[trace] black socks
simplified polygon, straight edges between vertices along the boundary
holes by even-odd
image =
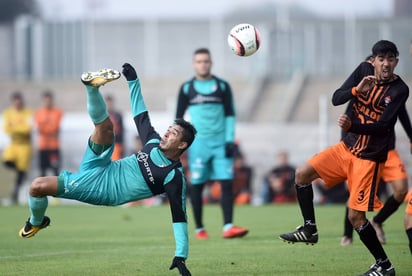
[[[347,206],[346,208],[344,222],[344,232],[343,236],[345,236],[352,239],[353,237],[353,227],[350,221],[349,220],[348,215],[349,209]]]
[[[312,232],[316,232],[316,226],[314,209],[313,200],[313,189],[311,184],[308,185],[302,186],[295,185],[297,186],[295,186],[297,194],[297,197],[303,218],[304,218],[304,227],[310,231]]]
[[[192,206],[194,218],[197,230],[199,228],[203,228],[202,217],[202,195],[204,184],[198,184],[194,185],[192,184],[190,188],[190,198]]]
[[[386,269],[388,269],[391,265],[391,264],[384,250],[377,237],[376,232],[373,227],[368,220],[366,223],[360,227],[354,229],[358,232],[360,239],[368,249],[373,256],[375,257],[376,261],[377,264]]]
[[[384,205],[383,207],[373,219],[373,221],[379,224],[381,224],[390,216],[397,210],[402,203],[402,201],[400,202],[396,201],[393,196],[392,194],[387,200]]]
[[[233,217],[233,209],[234,199],[232,187],[232,180],[224,180],[220,182],[221,186],[222,193],[221,198],[221,204],[223,213],[224,225],[231,223],[232,223]]]

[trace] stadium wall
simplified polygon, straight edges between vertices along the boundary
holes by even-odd
[[[191,54],[197,47],[209,47],[213,53],[214,63],[214,72],[219,75],[249,79],[268,76],[275,78],[289,79],[295,71],[299,71],[308,76],[333,76],[347,74],[370,53],[371,47],[377,40],[386,39],[394,41],[399,47],[401,59],[397,71],[402,74],[412,74],[412,64],[409,58],[409,48],[411,41],[410,27],[412,23],[412,18],[362,18],[350,17],[341,19],[317,18],[288,18],[285,23],[279,24],[275,15],[268,17],[259,17],[257,13],[248,20],[261,31],[262,45],[258,53],[250,57],[240,58],[231,53],[226,40],[229,30],[242,19],[235,16],[218,18],[193,20],[169,20],[165,19],[141,21],[94,21],[88,20],[64,22],[56,21],[46,21],[25,17],[20,18],[12,25],[3,25],[0,29],[3,47],[0,53],[10,65],[0,71],[0,78],[43,80],[58,79],[77,79],[80,72],[106,67],[119,68],[124,61],[138,65],[141,74],[149,78],[180,77],[191,74]]]

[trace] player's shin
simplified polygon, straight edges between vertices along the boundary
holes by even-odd
[[[315,212],[314,211],[313,197],[314,197],[312,185],[311,184],[308,184],[304,185],[296,185],[297,198],[301,211],[304,221],[304,226],[309,230],[316,232]]]
[[[97,124],[102,122],[109,116],[107,111],[106,104],[103,97],[99,91],[97,87],[90,86],[86,86],[87,96],[87,110],[91,119],[92,119],[93,123]]]
[[[383,248],[376,235],[376,233],[373,227],[368,220],[364,225],[356,228],[355,229],[359,235],[360,239],[368,249],[370,252],[375,258],[376,259],[376,263],[386,269],[390,267],[392,265],[391,264]]]
[[[230,180],[225,180],[221,181],[222,194],[221,199],[221,204],[223,213],[224,221],[224,225],[231,224],[233,219],[233,208],[234,200],[232,188],[232,183],[234,183]]]
[[[202,203],[202,195],[204,184],[196,184],[191,186],[190,191],[190,196],[192,207],[195,222],[196,226],[196,229],[201,229],[203,228],[202,215],[203,204]]]
[[[42,223],[44,215],[48,206],[48,201],[47,196],[43,197],[34,197],[30,195],[29,196],[29,207],[31,212],[30,223],[33,225],[39,225]]]
[[[383,207],[373,219],[375,223],[381,224],[390,216],[396,211],[403,202],[403,198],[401,201],[397,201],[394,197],[393,195],[388,198]]]

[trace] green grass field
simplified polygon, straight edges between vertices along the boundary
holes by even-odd
[[[178,275],[177,269],[169,272],[168,268],[174,255],[174,241],[172,232],[170,211],[167,205],[149,208],[140,206],[126,208],[118,207],[98,207],[83,205],[49,206],[47,214],[52,218],[51,226],[41,231],[33,238],[26,240],[19,238],[17,233],[23,225],[29,214],[27,207],[0,207],[0,275]],[[195,240],[193,236],[194,227],[191,218],[191,210],[189,206],[190,255],[187,264],[193,275],[356,275],[365,271],[374,260],[367,250],[361,243],[356,233],[353,245],[345,247],[339,245],[343,227],[344,206],[339,205],[316,206],[320,242],[313,246],[302,244],[288,244],[278,239],[279,234],[293,229],[301,222],[299,209],[296,205],[246,206],[235,207],[235,223],[250,229],[250,233],[242,239],[225,240],[221,238],[222,215],[219,206],[209,205],[205,207],[204,217],[211,239],[204,241]],[[388,241],[385,249],[396,267],[397,275],[411,275],[412,267],[412,259],[407,246],[407,240],[403,227],[403,205],[399,211],[388,220],[385,226]]]

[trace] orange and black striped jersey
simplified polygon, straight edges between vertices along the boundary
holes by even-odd
[[[399,112],[405,104],[409,94],[409,88],[398,75],[394,80],[386,83],[376,84],[368,93],[356,94],[355,87],[336,90],[333,96],[333,105],[342,104],[344,99],[350,99],[351,111],[349,115],[352,121],[352,125],[347,134],[343,139],[344,143],[354,155],[360,158],[380,162],[384,162],[387,158],[387,153],[395,136],[394,128]]]
[[[374,74],[374,68],[372,64],[368,62],[364,61],[356,68],[337,91],[342,90],[352,89],[352,87],[357,86],[365,76],[372,75]],[[399,108],[398,117],[411,143],[412,143],[412,126],[409,115],[406,109],[405,104]],[[339,105],[345,103],[349,101],[345,114],[350,116],[352,112],[353,103],[352,101],[354,98],[352,94],[346,94],[349,98],[345,98],[345,94],[336,93],[335,93],[332,99],[333,105]],[[389,146],[389,150],[395,149],[396,137],[393,135]],[[342,141],[345,136],[348,133],[342,130]]]

